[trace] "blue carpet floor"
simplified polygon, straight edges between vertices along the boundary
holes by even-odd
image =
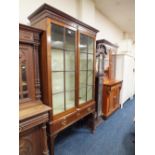
[[[124,105],[123,109],[120,109],[116,112],[99,126],[97,128],[94,134],[92,134],[88,128],[82,127],[78,127],[72,126],[72,127],[65,130],[65,132],[59,134],[59,135],[56,140],[55,145],[55,155],[134,155],[135,149],[134,142],[133,144],[134,138],[134,125],[133,121],[135,113],[134,112],[135,104],[135,99],[131,99],[133,100],[128,100]]]

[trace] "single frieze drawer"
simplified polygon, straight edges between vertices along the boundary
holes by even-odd
[[[75,121],[76,116],[76,112],[73,113],[68,116],[64,116],[66,117],[61,118],[58,120],[53,122],[52,125],[52,132],[57,132],[67,127]]]
[[[90,113],[95,111],[95,105],[91,105],[91,106],[83,108],[80,109],[80,107],[77,111],[77,114],[76,114],[78,118],[81,118],[85,116]]]

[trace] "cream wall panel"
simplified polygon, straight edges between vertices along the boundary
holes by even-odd
[[[95,6],[93,1],[91,0],[79,0],[79,9],[80,7],[79,12],[79,19],[84,22],[92,26],[92,27],[96,27],[95,20],[96,16],[95,18]]]
[[[135,74],[133,70],[134,68],[135,63],[134,61],[134,57],[130,55],[126,54],[117,54],[116,57],[116,75],[115,73],[116,77],[114,77],[118,80],[123,80],[123,81],[120,97],[120,103],[122,108],[124,103],[127,99],[132,98],[135,93],[135,84],[134,80],[135,82],[134,76]]]

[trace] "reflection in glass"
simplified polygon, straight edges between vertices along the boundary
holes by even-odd
[[[93,53],[93,47],[94,49],[93,42],[94,44],[93,39],[93,38],[88,37],[88,51],[89,53]]]
[[[55,24],[52,24],[52,48],[64,48],[64,28]]]
[[[65,29],[66,40],[66,44],[65,45],[67,50],[75,50],[75,32],[69,29]]]
[[[58,49],[52,49],[52,57],[51,55],[52,59],[52,63],[51,61],[52,65],[52,71],[63,71],[64,69],[63,61],[64,63],[63,55],[63,51]]]
[[[53,113],[56,114],[57,114],[64,111],[64,93],[61,93],[53,95]]]
[[[22,75],[22,81],[26,83],[26,65],[24,63],[21,65]]]
[[[80,87],[86,87],[86,78],[87,72],[85,71],[80,71]]]
[[[93,87],[91,86],[87,86],[87,101],[94,99],[93,98],[92,93]]]
[[[87,52],[88,48],[88,37],[86,35],[80,34],[80,52]]]
[[[21,74],[21,82],[22,80],[21,85],[22,85],[21,88],[23,90],[20,90],[21,94],[20,93],[20,98],[28,98],[28,90],[27,81],[26,68],[26,64],[24,63],[22,63],[20,67],[22,68],[20,68]]]
[[[80,88],[79,97],[79,104],[83,104],[82,103],[86,102],[86,88]]]
[[[87,70],[87,54],[85,53],[80,53],[80,70]]]
[[[69,109],[75,107],[75,90],[71,91],[73,92],[66,92],[66,109]]]
[[[28,98],[28,93],[24,93],[26,94],[23,94],[23,98]]]
[[[75,69],[75,53],[73,52],[65,52],[65,62],[66,64],[65,65],[66,71],[74,71]]]
[[[87,74],[88,81],[87,82],[88,85],[92,85],[93,83],[93,72],[92,71],[88,71]]]
[[[53,93],[63,92],[64,90],[64,72],[53,72],[52,75],[52,85],[53,91],[52,89]]]
[[[88,54],[88,70],[93,70],[93,54]]]
[[[66,83],[66,90],[69,91],[75,89],[75,72],[65,72],[66,78],[65,77]]]

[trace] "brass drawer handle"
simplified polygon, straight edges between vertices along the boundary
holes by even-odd
[[[80,112],[79,113],[78,111],[77,116],[80,116]]]
[[[90,106],[87,110],[89,113],[91,111],[91,107]]]
[[[60,123],[64,126],[67,124],[67,121],[65,120]]]

